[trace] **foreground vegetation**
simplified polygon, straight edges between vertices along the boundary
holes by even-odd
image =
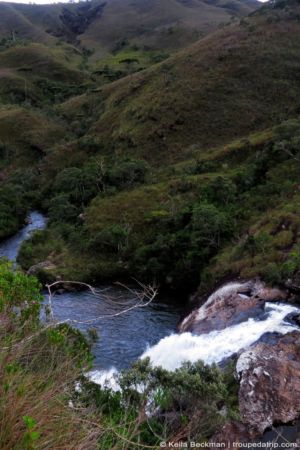
[[[188,364],[172,373],[159,368],[152,368],[148,360],[140,361],[119,376],[119,390],[104,389],[88,381],[83,375],[91,366],[90,345],[83,335],[65,324],[60,325],[40,323],[39,319],[42,297],[37,279],[13,271],[9,264],[2,261],[0,265],[0,389],[1,393],[0,408],[0,447],[4,450],[18,449],[22,450],[45,449],[113,449],[157,448],[160,441],[171,439],[175,441],[179,439],[206,440],[229,418],[237,418],[237,386],[231,370],[222,372],[215,367],[208,367],[200,362],[193,365]]]
[[[0,262],[0,377],[1,381],[0,420],[0,447],[4,450],[16,449],[57,448],[87,448],[91,427],[88,422],[89,415],[83,411],[82,416],[67,406],[73,394],[75,380],[80,376],[83,367],[88,367],[90,362],[89,346],[82,336],[77,332],[64,325],[57,327],[42,327],[39,322],[39,314],[42,298],[38,281],[32,277],[27,277],[18,272],[14,272],[8,263]],[[85,416],[86,422],[82,421]]]

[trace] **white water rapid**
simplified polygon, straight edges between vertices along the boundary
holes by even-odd
[[[200,335],[194,335],[189,332],[185,332],[181,334],[173,334],[160,340],[157,344],[149,348],[141,355],[141,359],[149,357],[153,366],[161,366],[166,369],[172,371],[178,368],[186,361],[194,362],[201,360],[208,364],[218,363],[243,349],[246,349],[256,342],[266,333],[275,333],[284,334],[300,328],[287,322],[285,319],[289,314],[300,312],[299,308],[287,304],[265,303],[265,315],[259,320],[251,318],[236,325],[217,331],[213,331],[209,333]],[[117,370],[113,368],[107,371],[93,371],[90,375],[91,380],[103,386],[105,385],[115,390],[119,389],[115,377],[116,379]]]

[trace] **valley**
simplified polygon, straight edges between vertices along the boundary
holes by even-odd
[[[261,4],[253,0],[93,0],[85,2],[38,5],[0,2],[0,350],[0,450],[23,449],[126,450],[159,448],[160,443],[223,443],[230,450],[235,444],[279,442],[299,443],[299,347],[300,261],[300,6],[299,0],[277,0]],[[46,291],[55,282],[53,302]],[[15,411],[10,407],[19,397],[23,399]]]

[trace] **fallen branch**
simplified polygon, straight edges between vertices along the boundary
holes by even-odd
[[[63,322],[59,322],[62,323],[85,324],[90,324],[102,319],[118,317],[119,316],[127,313],[137,308],[142,308],[146,307],[154,300],[157,295],[158,291],[157,289],[151,286],[147,286],[135,280],[143,290],[141,292],[134,290],[123,284],[119,282],[115,284],[125,289],[135,296],[134,297],[138,299],[138,302],[134,304],[115,313],[101,315],[89,320],[81,321],[73,319],[67,319]],[[88,284],[75,281],[67,281],[61,280],[48,285],[46,285],[48,290],[48,305],[50,317],[54,323],[55,319],[52,306],[52,301],[55,294],[52,293],[52,288],[59,284],[72,284],[81,285],[87,287],[91,291],[93,295],[97,296],[99,293],[95,288]],[[105,297],[111,299],[111,297],[103,296]],[[105,291],[100,291],[100,293]],[[117,304],[121,305],[120,303]]]
[[[52,305],[52,300],[55,294],[55,292],[53,296],[52,293],[52,288],[55,286],[64,284],[71,284],[84,286],[90,290],[94,295],[95,293],[95,289],[90,285],[86,283],[75,281],[71,281],[67,280],[67,281],[60,280],[50,284],[46,284],[46,285],[48,292],[48,301],[49,313],[52,320],[54,320],[54,317]]]
[[[30,341],[43,332],[50,328],[55,328],[65,323],[72,324],[90,324],[102,319],[113,318],[126,314],[134,309],[147,307],[155,298],[157,296],[158,290],[151,286],[147,286],[135,280],[143,290],[141,291],[136,291],[121,283],[114,283],[128,291],[138,300],[134,305],[131,305],[115,313],[101,315],[89,320],[81,321],[73,319],[67,319],[60,321],[55,321],[52,305],[52,302],[56,292],[53,293],[53,287],[62,284],[72,284],[85,286],[96,296],[106,291],[107,289],[99,291],[89,284],[75,281],[68,281],[60,280],[46,286],[48,291],[48,303],[49,313],[51,320],[48,324],[44,326],[39,330],[31,335],[26,337],[20,341],[12,343],[8,346],[2,348],[1,350],[9,350],[15,347],[18,347]],[[121,302],[116,304],[121,306]],[[107,298],[111,299],[111,297],[105,296]]]

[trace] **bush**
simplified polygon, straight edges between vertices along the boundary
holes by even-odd
[[[129,230],[117,224],[114,224],[103,229],[102,231],[98,232],[91,237],[89,244],[89,248],[94,252],[100,252],[102,251],[110,253],[110,252],[117,253],[128,246]]]
[[[148,165],[144,160],[126,159],[128,160],[121,161],[117,163],[108,171],[107,176],[107,180],[109,184],[115,186],[119,188],[125,187],[129,187],[139,183],[145,183],[146,175],[149,169]]]
[[[40,291],[41,286],[40,285],[36,278],[27,276],[18,271],[13,271],[11,263],[0,262],[0,313],[4,314],[10,318],[10,320],[18,322],[20,331],[24,334],[24,329],[35,327],[39,320],[40,305],[42,298]]]
[[[24,219],[27,211],[27,205],[24,199],[24,194],[21,187],[10,183],[8,183],[0,187],[0,239],[15,233]]]
[[[212,247],[219,247],[221,242],[221,237],[228,235],[232,232],[233,226],[228,216],[212,204],[206,203],[201,203],[194,206],[192,218],[192,236],[191,238],[194,244],[201,244]]]
[[[38,320],[41,300],[40,285],[36,279],[12,270],[11,264],[1,261],[0,266],[0,415],[0,450],[22,449],[29,450],[40,448],[80,448],[96,448],[98,436],[90,425],[91,415],[82,408],[72,409],[69,402],[74,394],[74,386],[84,370],[90,368],[91,358],[89,345],[83,335],[66,324],[43,328]]]
[[[49,217],[52,222],[73,222],[79,216],[80,210],[69,201],[69,196],[66,194],[61,194],[51,199],[49,206],[49,212],[48,210]]]
[[[227,204],[232,203],[236,200],[237,190],[236,185],[229,179],[223,178],[225,177],[218,176],[208,183],[202,191],[204,196],[206,197],[208,201],[221,205],[229,205]]]
[[[156,448],[161,441],[173,441],[172,437],[179,435],[183,439],[201,442],[211,437],[214,432],[227,420],[231,418],[238,418],[237,390],[238,386],[230,367],[222,372],[215,366],[210,367],[200,362],[192,364],[188,363],[171,373],[159,367],[152,367],[148,358],[135,363],[131,369],[123,371],[117,378],[121,391],[116,392],[86,383],[81,395],[89,407],[93,406],[106,418],[107,427],[101,440],[101,449],[122,448],[121,429],[125,441],[130,440],[132,449],[142,445],[152,445]],[[120,431],[115,435],[115,429]]]

